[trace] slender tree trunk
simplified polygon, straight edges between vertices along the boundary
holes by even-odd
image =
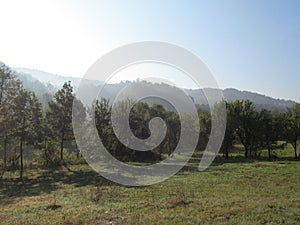
[[[159,156],[160,162],[162,159],[162,149],[163,148],[159,147]]]
[[[6,170],[7,160],[7,139],[5,136],[4,145],[4,151],[3,162],[3,166],[2,171],[0,175],[0,178],[2,178]]]
[[[21,138],[20,143],[20,179],[24,178],[23,177],[23,141]]]
[[[168,137],[168,156],[170,156],[171,155],[171,137],[170,136]],[[170,135],[170,134],[169,134]]]
[[[64,138],[62,137],[60,145],[60,159],[62,163],[63,161],[63,156],[64,142]]]
[[[44,156],[46,160],[46,165],[50,164],[49,163],[47,152],[47,142],[45,138],[44,141]]]
[[[271,159],[271,149],[269,145],[268,146],[268,158]]]
[[[245,147],[245,158],[249,157],[248,156],[248,147]]]
[[[0,96],[0,106],[2,103],[2,101],[4,89],[4,77],[2,77],[1,82]]]
[[[294,141],[294,150],[295,158],[297,158],[297,141],[298,140]]]
[[[6,169],[7,163],[7,138],[5,138],[4,143],[4,150],[3,165],[3,173]]]
[[[244,147],[244,157],[247,158],[248,156],[248,146],[245,141],[244,143],[240,137],[241,142]]]
[[[226,148],[225,153],[225,158],[228,159],[229,157],[229,152]]]

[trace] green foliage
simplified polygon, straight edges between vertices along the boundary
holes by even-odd
[[[16,80],[12,71],[4,65],[0,65],[0,70],[0,110],[1,112],[0,121],[2,129],[0,139],[4,142],[3,146],[4,148],[3,171],[6,170],[7,156],[7,147],[9,142],[19,142],[19,147],[20,155],[16,155],[16,157],[9,157],[12,166],[14,166],[20,158],[20,176],[22,179],[23,173],[23,144],[26,142],[33,144],[35,144],[40,136],[39,131],[40,131],[41,119],[42,115],[41,110],[41,105],[35,94],[22,88],[20,81]]]
[[[41,105],[33,92],[30,92],[26,90],[21,89],[18,96],[15,99],[14,109],[15,123],[15,136],[19,138],[20,162],[20,179],[23,175],[23,145],[25,141],[26,141],[32,144],[40,137],[39,133],[41,128],[41,115],[42,117],[41,109]]]
[[[54,141],[45,141],[44,146],[41,150],[36,153],[36,160],[39,165],[48,166],[58,166],[60,163],[60,158],[59,149]]]
[[[283,122],[280,118],[280,116],[271,111],[267,110],[262,110],[259,115],[258,127],[258,131],[260,135],[260,142],[261,148],[266,148],[268,151],[268,157],[271,158],[273,150],[279,149],[283,149],[286,145],[284,143],[280,144],[279,142],[280,138],[282,135],[282,131],[284,126]]]
[[[0,68],[0,128],[1,126],[0,133],[0,141],[3,146],[4,153],[3,160],[3,171],[6,171],[7,162],[8,146],[14,137],[15,123],[15,114],[14,110],[16,99],[21,89],[21,82],[15,79],[15,74],[8,67],[1,63]]]
[[[185,224],[247,224],[252,223],[295,224],[299,223],[299,195],[297,195],[299,163],[290,157],[292,151],[297,159],[297,147],[300,135],[300,103],[283,113],[267,110],[257,110],[251,101],[238,101],[226,103],[227,113],[227,123],[225,135],[221,150],[227,161],[218,156],[206,173],[197,173],[198,165],[202,152],[197,151],[190,161],[180,173],[166,182],[149,187],[141,188],[119,187],[104,179],[84,165],[72,166],[76,164],[84,164],[85,160],[75,147],[72,126],[72,106],[85,122],[86,111],[82,103],[76,99],[70,82],[64,84],[49,103],[45,114],[42,113],[42,105],[33,92],[25,90],[9,68],[0,64],[0,145],[3,152],[3,159],[0,164],[3,168],[0,181],[0,213],[1,222],[5,224],[27,224],[38,223],[47,224],[76,223],[91,224],[100,223],[149,224],[168,224],[172,223]],[[190,114],[180,115],[157,104],[149,105],[142,102],[135,103],[129,114],[129,124],[134,136],[144,139],[150,136],[149,121],[156,116],[162,118],[167,126],[166,136],[160,146],[151,151],[145,152],[134,151],[123,145],[117,138],[111,123],[111,106],[108,99],[97,100],[90,113],[103,143],[114,157],[120,160],[137,165],[143,165],[156,162],[172,154],[179,141],[182,121],[190,121]],[[204,150],[211,134],[211,117],[210,113],[200,112],[199,117],[200,129],[198,149]],[[129,100],[115,103],[120,116],[131,104]],[[20,169],[20,175],[22,179],[24,166],[29,169],[23,180],[15,179],[19,176],[13,170]],[[196,125],[182,128],[196,132]],[[55,170],[46,170],[42,168],[60,166]],[[61,167],[62,161],[68,162],[69,167]],[[217,104],[212,113],[214,115],[219,108]],[[34,160],[27,156],[35,153]],[[240,156],[243,152],[247,158]]]
[[[163,154],[171,154],[176,147],[180,136],[180,122],[179,117],[175,112],[167,111],[163,106],[154,104],[150,107],[147,103],[139,102],[134,104],[129,116],[129,123],[131,130],[136,137],[142,139],[148,138],[150,136],[149,123],[152,118],[159,117],[165,121],[167,126],[167,132],[166,136],[160,145],[160,146],[153,150],[144,152],[132,150],[121,143],[117,138],[112,127],[111,120],[111,107],[108,100],[102,98],[101,100],[97,100],[94,105],[95,117],[95,123],[100,137],[104,145],[110,152],[114,156],[118,159],[124,161],[154,162],[163,158]],[[122,101],[115,104],[116,110],[117,112],[122,113],[133,103],[128,100]],[[123,128],[121,122],[120,127],[121,133]]]
[[[64,142],[70,140],[74,139],[74,136],[72,126],[72,111],[73,101],[76,107],[80,108],[79,112],[85,115],[85,109],[80,101],[75,99],[75,96],[73,92],[73,88],[70,82],[65,82],[62,89],[58,90],[54,96],[53,100],[48,103],[48,110],[46,114],[46,121],[49,126],[48,131],[52,129],[54,135],[53,136],[60,144],[60,160],[63,161]]]
[[[7,168],[7,163],[16,168],[20,166],[20,174],[22,178],[23,168],[23,146],[28,145],[33,146],[38,150],[39,164],[48,165],[55,165],[64,161],[64,149],[68,150],[67,142],[74,142],[74,136],[72,126],[72,107],[77,108],[76,113],[80,114],[81,122],[86,124],[86,110],[82,103],[75,97],[71,83],[67,82],[57,91],[52,100],[50,100],[51,96],[44,96],[43,107],[34,93],[24,89],[20,81],[15,78],[15,73],[2,63],[0,69],[0,145],[3,151],[2,167],[4,172]],[[295,157],[298,158],[297,147],[300,136],[300,103],[283,113],[267,110],[257,110],[251,101],[223,102],[219,104],[226,104],[227,112],[227,119],[225,137],[220,150],[227,159],[236,144],[242,144],[245,157],[256,157],[266,150],[269,158],[276,157],[275,150],[282,149],[289,143],[293,148]],[[167,127],[166,135],[161,144],[151,151],[146,152],[136,151],[127,147],[119,141],[112,126],[111,121],[112,110],[108,99],[96,100],[89,116],[93,119],[104,146],[118,159],[127,162],[155,162],[171,155],[178,144],[182,129],[187,129],[191,132],[196,132],[196,126],[182,127],[182,120],[190,121],[190,115],[181,115],[158,104],[149,104],[142,102],[134,103],[129,116],[129,124],[132,132],[138,139],[145,139],[150,136],[149,123],[152,118],[159,117],[164,121]],[[197,150],[204,150],[210,137],[212,119],[210,113],[199,110],[199,116],[200,132]],[[75,145],[71,145],[71,153],[65,152],[66,157],[65,161],[79,163],[84,161]],[[130,100],[115,103],[118,117],[133,104]],[[213,111],[213,116],[221,107],[217,104]],[[46,110],[44,114],[42,109]]]
[[[282,114],[281,120],[282,119],[283,120],[285,124],[283,127],[283,132],[284,130],[283,136],[284,140],[285,140],[293,146],[294,150],[294,155],[296,159],[298,157],[297,152],[297,146],[300,136],[300,104],[296,104],[293,108],[288,108],[286,113]]]
[[[223,142],[221,148],[221,150],[226,159],[227,158],[229,157],[229,150],[234,146],[237,128],[237,124],[234,117],[234,104],[226,103],[227,118],[226,124],[226,128]]]
[[[202,150],[204,150],[208,142],[211,131],[211,117],[210,113],[203,113],[199,115],[200,130],[198,146],[197,145],[197,149]]]

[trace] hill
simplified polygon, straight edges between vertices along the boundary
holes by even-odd
[[[64,82],[69,81],[74,85],[75,92],[81,81],[81,78],[61,76],[38,70],[25,68],[13,68],[18,74],[19,79],[23,81],[24,87],[34,91],[40,96],[46,93],[52,94],[61,87]],[[230,102],[237,100],[248,100],[252,101],[257,109],[277,109],[282,112],[287,107],[292,107],[296,102],[289,100],[277,99],[258,93],[247,91],[243,91],[232,88],[223,89],[223,93],[226,100]],[[134,91],[127,96],[126,97],[134,96],[145,91],[143,90],[150,88],[160,92],[167,92],[171,88],[174,92],[174,88],[166,84],[151,83],[142,81],[139,85],[136,85]],[[134,83],[134,82],[127,81],[116,84],[106,84],[104,88],[101,96],[112,99],[113,100],[117,95],[119,91],[128,85]],[[91,81],[85,80],[84,85],[84,91],[86,99],[90,99],[97,95],[99,91],[99,86],[103,83],[100,81]],[[184,89],[192,98],[196,104],[201,105],[205,109],[207,109],[207,101],[202,89]],[[167,105],[164,101],[156,99],[155,102]],[[208,94],[214,91],[213,89],[204,89]],[[153,98],[146,100],[150,103],[154,102]],[[88,101],[84,103],[90,103]]]
[[[16,68],[18,67],[14,68],[11,68],[15,71],[20,74],[24,74],[25,75],[30,76],[41,82],[45,84],[50,84],[56,87],[60,87],[64,84],[63,83],[67,81],[71,81],[74,86],[78,86],[80,82],[81,78],[77,78],[71,77],[62,76],[46,72],[35,69],[21,68]]]

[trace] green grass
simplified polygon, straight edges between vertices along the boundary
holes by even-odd
[[[269,161],[265,160],[260,162],[253,159],[245,160],[239,163],[240,157],[236,156],[226,161],[219,159],[205,172],[197,172],[198,158],[194,158],[181,172],[164,182],[152,186],[139,188],[119,186],[104,179],[85,165],[78,165],[69,167],[75,172],[71,172],[64,168],[54,170],[36,169],[26,169],[24,181],[17,179],[18,173],[6,173],[0,183],[0,224],[300,224],[300,163],[296,161],[283,160]]]

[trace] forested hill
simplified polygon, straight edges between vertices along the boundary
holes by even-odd
[[[72,77],[62,76],[46,72],[35,69],[21,68],[11,68],[15,71],[26,76],[30,76],[35,79],[45,84],[50,84],[58,88],[60,88],[63,84],[63,83],[70,80],[73,86],[78,86],[80,82],[81,79]]]
[[[31,90],[35,91],[38,96],[42,96],[46,93],[52,94],[61,87],[64,82],[70,80],[75,90],[75,92],[80,82],[80,78],[68,77],[53,74],[37,70],[24,68],[13,68],[18,74],[18,78],[23,81],[24,87]],[[232,88],[228,88],[223,90],[224,97],[230,102],[237,100],[248,100],[252,101],[257,109],[272,109],[276,108],[280,111],[286,110],[286,107],[292,107],[296,102],[289,100],[277,99],[264,95],[248,91],[242,91]],[[206,105],[207,103],[203,90],[200,89],[196,90],[190,89],[186,89],[186,92],[193,98],[195,103],[199,105]],[[120,89],[122,89],[128,82],[123,83],[106,85],[104,92],[104,97],[109,98],[114,98]],[[172,88],[165,84],[154,84],[141,82],[144,83],[133,90],[136,92],[142,91],[145,87],[149,88],[153,88],[156,90],[161,91],[162,89],[161,85],[163,85],[165,89]],[[86,85],[87,95],[93,91],[98,91],[98,86],[102,83],[99,81],[92,81]],[[209,89],[205,89],[208,93],[213,90]]]
[[[276,99],[265,95],[252,92],[248,91],[243,91],[232,88],[228,88],[223,90],[223,93],[226,100],[230,102],[233,102],[237,100],[248,100],[252,101],[257,109],[278,109],[279,111],[283,111],[288,107],[293,107],[293,106],[296,102],[290,100]],[[195,102],[199,104],[200,103],[204,101],[205,97],[205,96],[201,90],[188,90],[188,92],[193,98]],[[208,92],[213,90],[206,90]]]

